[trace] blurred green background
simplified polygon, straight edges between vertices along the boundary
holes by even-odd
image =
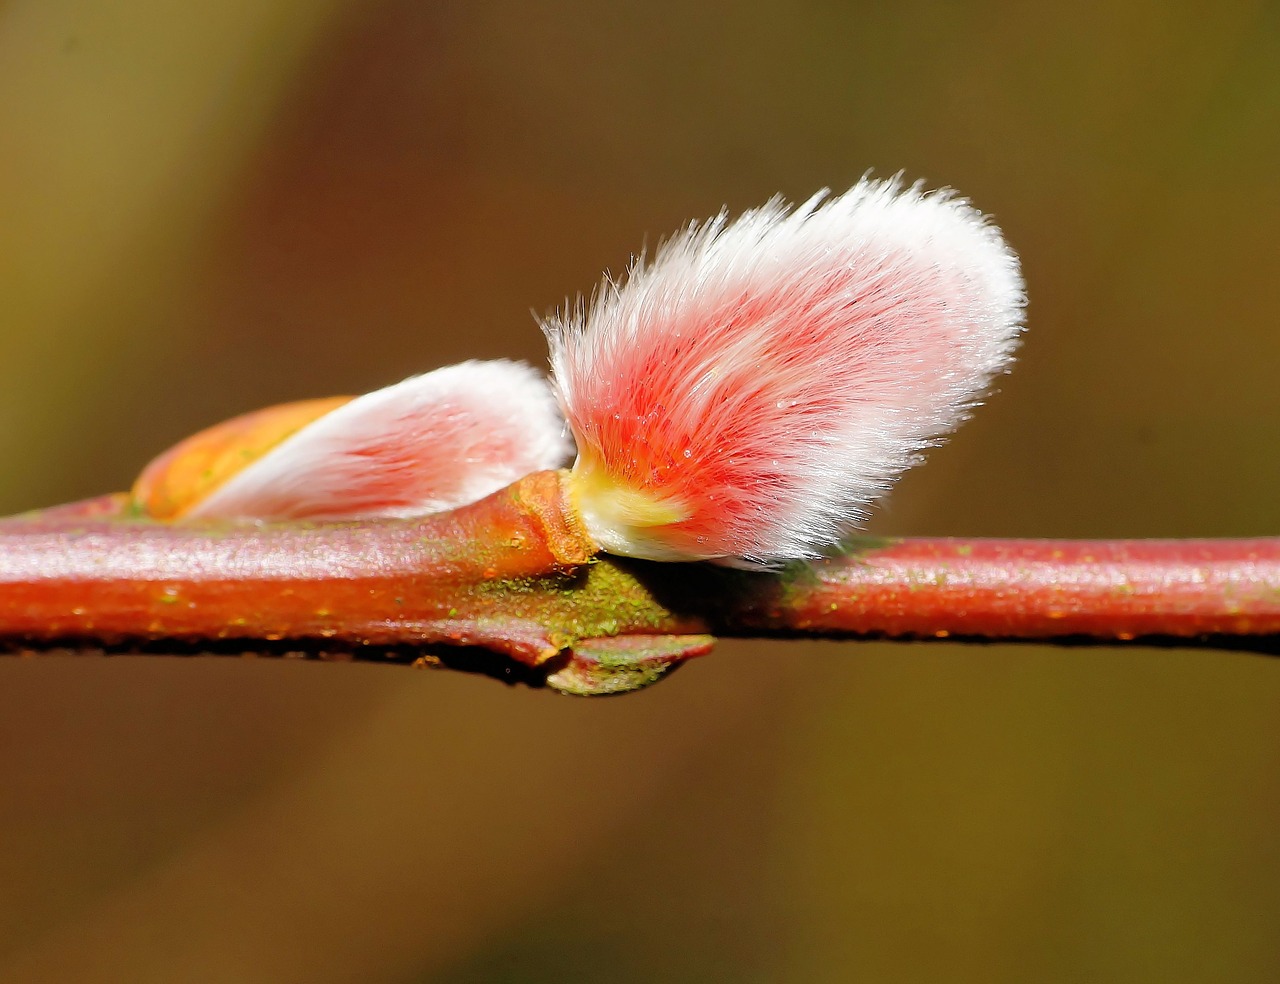
[[[831,3],[446,3],[237,0],[198,6],[141,0],[7,0],[0,16],[0,513],[124,488],[148,457],[203,425],[273,401],[364,390],[464,357],[546,358],[529,309],[547,311],[691,218],[853,183],[867,169],[956,186],[999,221],[1026,262],[1031,323],[1019,366],[979,415],[875,516],[876,531],[969,535],[1220,535],[1277,533],[1280,265],[1280,6],[1264,2]],[[0,664],[0,981],[419,982],[513,981],[1262,981],[1280,977],[1280,666],[1241,654],[730,642],[656,689],[620,700],[576,701],[471,677],[370,666],[214,660],[6,661]]]

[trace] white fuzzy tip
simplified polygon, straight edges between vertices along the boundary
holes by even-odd
[[[1022,324],[1025,296],[1017,259],[995,226],[961,197],[866,178],[842,196],[817,195],[793,210],[777,198],[731,222],[724,215],[689,227],[659,248],[652,262],[636,261],[622,283],[606,280],[591,302],[545,321],[559,399],[579,447],[569,491],[589,533],[608,552],[655,560],[719,559],[760,565],[817,556],[841,539],[901,472],[967,416],[995,375],[1008,367]]]
[[[476,501],[531,472],[562,466],[570,455],[570,445],[552,393],[544,377],[528,365],[502,360],[463,362],[420,375],[354,399],[310,423],[229,478],[187,512],[190,518],[343,519],[416,516],[447,510]]]

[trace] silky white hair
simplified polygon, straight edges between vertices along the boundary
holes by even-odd
[[[821,192],[793,210],[778,197],[730,222],[726,214],[687,228],[660,246],[651,262],[639,258],[621,281],[606,279],[591,300],[545,320],[556,390],[579,448],[572,492],[590,534],[609,552],[657,560],[726,558],[763,564],[817,556],[844,536],[900,473],[967,416],[995,375],[1008,367],[1023,321],[1025,298],[1018,262],[997,228],[965,200],[949,191],[926,193],[920,184],[864,179],[841,196]]]
[[[572,449],[550,388],[543,374],[520,362],[470,361],[437,369],[354,399],[310,423],[229,478],[187,512],[190,518],[345,519],[380,516],[409,517],[452,509],[477,500],[534,471],[559,467],[567,461]]]

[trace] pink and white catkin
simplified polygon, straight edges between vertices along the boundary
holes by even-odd
[[[572,452],[547,379],[530,366],[506,360],[472,361],[441,368],[356,398],[312,422],[231,477],[186,513],[192,519],[233,518],[334,520],[381,517],[413,517],[451,509],[477,500],[534,471],[560,467]]]
[[[817,195],[793,210],[777,198],[731,222],[724,215],[687,229],[661,246],[651,262],[637,261],[621,283],[606,280],[592,301],[544,322],[558,395],[579,450],[566,488],[590,535],[610,553],[655,560],[719,559],[756,564],[815,557],[838,541],[904,469],[966,417],[995,375],[1008,367],[1021,328],[1025,298],[1018,262],[993,223],[956,195],[865,178],[842,196]]]

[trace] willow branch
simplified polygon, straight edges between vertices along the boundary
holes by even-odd
[[[1098,541],[913,539],[856,542],[839,558],[772,572],[746,572],[702,564],[653,564],[599,556],[562,505],[559,475],[537,473],[472,506],[424,519],[335,524],[179,526],[129,520],[112,498],[0,521],[0,641],[12,652],[75,646],[260,644],[269,649],[477,646],[562,677],[552,683],[583,692],[630,688],[710,646],[710,636],[982,640],[1111,644],[1153,642],[1273,651],[1280,636],[1280,539]]]

